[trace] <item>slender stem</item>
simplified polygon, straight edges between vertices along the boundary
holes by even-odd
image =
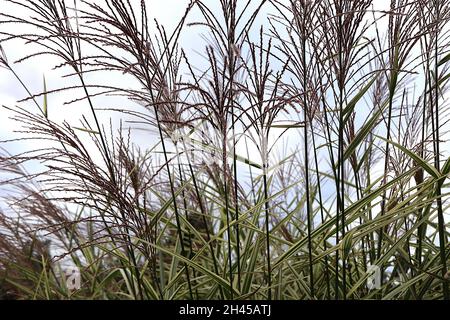
[[[302,1],[304,18],[302,24],[302,47],[303,81],[303,99],[304,121],[304,145],[305,167],[305,179],[306,201],[308,247],[310,290],[312,299],[315,295],[314,288],[314,277],[313,268],[312,245],[312,240],[311,236],[312,230],[312,224],[313,224],[311,212],[310,184],[309,177],[309,162],[308,128],[309,118],[308,114],[307,93],[308,90],[307,85],[308,78],[307,80],[306,43],[307,32],[305,23],[306,17],[306,3]]]
[[[181,250],[184,255],[185,249],[184,245],[180,219],[179,214],[178,207],[175,195],[175,190],[171,172],[165,143],[161,124],[159,116],[158,108],[155,103],[154,110],[156,121],[158,125],[159,136],[163,150],[164,158],[169,181],[170,189],[172,196],[175,216],[178,236],[180,242]],[[187,264],[188,263],[184,263],[184,267],[188,284],[189,291],[191,298],[193,295],[191,285],[189,270]]]
[[[228,176],[227,175],[228,170],[227,169],[227,141],[226,128],[227,127],[223,128],[222,146],[223,152],[222,150],[223,172],[224,186],[225,208],[226,219],[227,229],[227,235],[228,255],[230,286],[230,294],[232,300],[233,298],[233,274],[232,253],[231,236],[229,204],[229,198],[228,193],[229,193],[227,180]]]
[[[264,161],[263,168],[264,172],[263,177],[265,208],[265,225],[266,243],[267,265],[267,273],[268,295],[268,300],[272,300],[272,270],[271,266],[270,247],[270,226],[269,228],[270,219],[268,197],[268,190],[267,173],[268,165],[267,161]],[[266,157],[267,160],[267,154]]]
[[[314,159],[316,175],[318,191],[321,216],[321,221],[322,225],[325,221],[324,210],[324,203],[322,198],[321,179],[320,181],[319,169],[317,153],[315,150],[314,155]],[[327,292],[326,296],[329,301],[331,299],[330,286],[330,281],[328,256],[327,254],[324,258],[325,273],[326,291]],[[312,136],[313,149],[316,150],[315,134],[312,125],[311,128],[311,138]],[[323,241],[323,250],[327,252],[327,247],[328,247],[326,238]]]
[[[180,174],[180,183],[182,187],[184,184],[184,179],[180,161],[180,155],[178,146],[178,142],[175,142],[176,153],[177,157],[179,176]],[[188,214],[186,196],[184,189],[183,190],[181,196],[182,196],[183,202],[183,207],[185,215],[185,219],[189,222],[189,218]],[[192,238],[192,234],[189,228],[187,236],[188,236],[189,253],[188,258],[191,259],[193,254]],[[191,285],[190,281],[188,281],[189,290],[191,301],[193,298],[192,285]],[[195,278],[195,270],[196,269],[192,268],[192,272]],[[180,240],[183,242],[183,239]]]
[[[386,140],[384,155],[385,155],[384,164],[384,170],[382,184],[383,185],[387,183],[389,166],[389,156],[391,134],[392,120],[392,114],[394,98],[396,89],[399,70],[400,66],[399,67],[398,46],[399,46],[397,33],[394,33],[393,40],[391,44],[390,53],[390,58],[391,70],[389,78],[389,98],[387,123],[386,132]],[[378,235],[377,259],[381,258],[383,242],[384,234],[384,227],[380,227]],[[382,196],[380,216],[384,216],[386,209],[386,189],[385,189]],[[381,271],[380,274],[380,283],[383,284],[384,278],[384,267],[380,266]]]
[[[439,66],[438,62],[439,54],[439,36],[440,2],[439,0],[435,0],[436,19],[435,24],[436,29],[435,36],[435,66],[434,105],[436,138],[435,141],[435,166],[438,171],[440,171],[440,139],[439,106]],[[440,247],[440,256],[442,267],[441,272],[443,280],[442,284],[443,286],[443,296],[444,300],[450,300],[450,295],[448,283],[445,278],[447,273],[446,254],[445,252],[446,248],[446,243],[445,222],[443,214],[441,188],[441,183],[437,182],[436,194],[437,196],[438,220],[439,243]]]
[[[425,62],[426,64],[425,71],[425,80],[423,104],[422,115],[421,141],[420,155],[424,159],[425,151],[425,134],[427,130],[427,117],[426,119],[428,96],[427,91],[427,87],[429,83],[428,76],[429,78],[429,54],[427,50]],[[418,267],[420,270],[422,263],[422,254],[424,229],[424,224],[418,225],[417,236],[417,242],[416,259],[418,263]],[[423,212],[422,208],[418,208],[418,220],[420,221],[423,216]]]
[[[229,76],[229,102],[231,105],[231,126],[233,138],[233,172],[234,184],[233,182],[234,190],[235,216],[236,249],[237,278],[239,291],[241,288],[241,273],[240,250],[240,236],[238,220],[239,220],[238,188],[237,164],[236,147],[236,139],[235,124],[236,122],[234,100],[234,88],[236,61],[235,50],[234,46],[236,46],[235,41],[235,3],[230,3],[230,9],[231,13],[230,17],[228,50],[228,54],[229,66],[228,70]]]
[[[339,71],[338,76],[339,98],[339,133],[338,142],[339,146],[338,155],[338,178],[339,188],[338,193],[340,194],[336,218],[336,243],[339,243],[339,239],[338,235],[340,227],[339,224],[339,218],[341,221],[342,234],[341,238],[343,239],[345,235],[345,219],[344,210],[345,206],[344,201],[345,194],[344,183],[344,157],[343,159],[344,151],[344,120],[343,99],[345,82],[344,78],[343,61],[343,23],[342,19],[343,11],[343,7],[342,0],[339,1],[338,20],[338,65]],[[342,277],[343,299],[346,300],[346,263],[343,256],[342,265]],[[338,298],[338,285],[339,279],[338,275],[339,257],[338,251],[337,249],[336,258],[336,278],[337,276],[336,293]]]
[[[206,211],[204,207],[197,182],[189,155],[186,156],[188,163],[189,170],[192,178],[197,199],[200,208],[200,212],[202,216],[202,219],[206,233],[207,239],[213,262],[214,270],[217,275],[219,275],[218,263],[215,255],[210,233],[209,226],[206,219]],[[223,290],[221,285],[220,287],[220,293],[221,299],[224,299]],[[185,150],[187,149],[185,140],[183,138],[183,146]]]

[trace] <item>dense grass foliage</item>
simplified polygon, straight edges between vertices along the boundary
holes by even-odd
[[[16,123],[15,137],[2,142],[0,159],[1,185],[8,190],[0,218],[0,297],[16,299],[449,299],[448,193],[450,168],[448,136],[449,34],[450,0],[393,0],[381,8],[379,0],[192,0],[175,28],[168,30],[151,18],[152,1],[0,0],[16,10],[0,13],[0,72],[9,74],[26,96],[16,106],[4,105],[1,110]],[[37,62],[43,56],[51,56],[57,70],[65,70],[57,88],[44,81],[42,92],[33,92],[17,70],[18,63]],[[64,109],[49,102],[53,96],[63,97],[67,105],[84,110],[78,126],[57,117]],[[8,59],[7,45],[13,40],[36,50],[14,62]],[[73,291],[67,286],[64,270],[72,265],[80,269],[81,287]],[[10,144],[32,140],[34,148],[11,154]],[[180,45],[187,34],[196,41],[190,48]]]

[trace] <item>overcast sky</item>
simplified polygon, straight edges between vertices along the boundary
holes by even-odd
[[[53,66],[58,63],[51,56],[40,56],[39,58],[30,60],[23,63],[14,65],[15,70],[34,94],[43,91],[43,77],[45,76],[48,90],[60,87],[62,82],[61,77],[67,73],[67,69],[52,70]],[[79,92],[71,91],[69,95],[67,92],[48,96],[49,116],[52,120],[59,121],[66,120],[76,126],[80,126],[81,115],[89,112],[85,103],[79,103],[71,105],[63,105],[67,101],[83,95]],[[149,16],[157,19],[160,24],[164,25],[169,33],[177,24],[184,13],[189,2],[188,0],[147,0]],[[26,92],[6,69],[0,69],[0,104],[8,106],[17,104],[18,100],[26,97]],[[190,60],[194,65],[202,63],[202,58],[193,51],[197,50],[201,52],[204,44],[200,37],[200,31],[194,27],[189,27],[182,34],[181,45],[188,52]],[[4,48],[9,60],[14,61],[36,50],[34,46],[24,46],[21,40],[5,43]],[[17,124],[7,119],[10,114],[4,109],[0,108],[1,125],[0,130],[0,140],[8,139],[13,136],[12,132],[17,128]],[[29,149],[36,142],[22,142],[20,143],[12,143],[5,145],[9,151],[13,153]],[[121,103],[130,103],[116,98],[104,98],[96,98],[96,103],[102,107],[114,107]],[[13,9],[5,0],[0,0],[0,7],[5,13],[12,12],[17,15],[25,15],[25,11],[19,12],[16,5]],[[374,0],[374,10],[388,9],[390,0]],[[149,146],[147,134],[136,134],[136,142]],[[198,11],[193,11],[187,21],[193,22],[201,20]],[[109,74],[98,74],[94,77],[100,77],[102,81],[121,81],[120,78],[112,79],[108,78]],[[219,9],[219,0],[207,0],[215,10]],[[294,130],[286,136],[294,140],[300,138]],[[110,114],[103,114],[101,121],[107,125]],[[27,102],[20,105],[27,108],[37,108],[32,103]],[[258,23],[263,23],[265,19],[263,12]],[[141,0],[130,0],[134,4],[139,4]],[[18,24],[15,28],[25,28]],[[256,150],[253,146],[249,146],[252,151]],[[117,119],[119,115],[115,114],[113,118]],[[73,1],[67,0],[68,5]],[[0,28],[5,28],[1,24]]]
[[[15,70],[33,93],[43,92],[43,77],[45,76],[48,90],[60,87],[61,83],[61,76],[67,73],[67,69],[51,70],[59,62],[50,56],[42,56],[13,66]],[[148,11],[151,18],[156,18],[168,31],[173,30],[183,15],[189,3],[189,0],[147,0]],[[54,120],[60,121],[67,120],[75,126],[87,107],[80,104],[64,106],[64,102],[78,96],[76,91],[72,91],[68,100],[68,93],[49,95],[49,116]],[[0,104],[10,106],[26,96],[25,90],[20,86],[15,78],[6,70],[0,68]],[[200,30],[193,27],[187,29],[182,33],[181,46],[190,53],[189,58],[194,65],[202,64],[202,60],[200,56],[192,51],[196,50],[200,52],[204,43],[200,37]],[[36,50],[36,46],[30,45],[24,46],[22,41],[18,40],[4,44],[4,48],[8,57],[9,61],[14,61]],[[0,109],[0,114],[2,121],[0,128],[0,138],[10,137],[12,130],[17,129],[17,124],[12,121],[7,120],[9,113],[4,109]],[[25,16],[26,12],[17,6],[12,6],[5,0],[0,0],[0,7],[4,12]],[[388,8],[389,0],[374,0],[375,9]],[[200,21],[201,19],[198,11],[194,10],[190,15],[188,21]],[[208,4],[214,9],[219,10],[220,0],[208,0]],[[118,101],[97,99],[97,103],[109,105]],[[13,152],[19,148],[19,144],[9,144],[8,148]],[[266,12],[263,11],[257,24],[264,23]],[[36,108],[29,101],[21,105],[30,108]],[[132,4],[139,4],[141,0],[132,0]],[[24,29],[26,26],[16,25],[15,27]],[[94,77],[108,77],[108,75],[98,75]],[[71,84],[67,80],[63,80],[65,85]],[[69,6],[73,1],[67,0],[66,2]],[[27,144],[21,144],[22,147],[27,148]],[[121,79],[108,79],[112,81]],[[109,119],[107,115],[104,120]],[[254,28],[258,30],[259,26]]]

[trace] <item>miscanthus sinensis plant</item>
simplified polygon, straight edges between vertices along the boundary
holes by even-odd
[[[2,298],[27,299],[449,299],[448,193],[450,168],[448,135],[449,37],[450,0],[396,0],[294,0],[190,0],[181,19],[170,30],[152,18],[152,1],[0,0],[9,10],[0,12],[0,72],[22,91],[22,99],[14,105],[2,105],[2,121],[13,122],[16,130],[3,138],[0,165],[4,202],[0,216],[0,294]],[[39,91],[19,73],[21,64],[38,62],[48,56],[62,76],[58,83],[43,82]],[[79,268],[80,287],[69,287],[64,274],[68,266]],[[75,120],[62,117],[67,108],[78,108],[82,114]],[[22,143],[28,147],[22,153],[10,147]],[[187,34],[193,43],[185,44]]]

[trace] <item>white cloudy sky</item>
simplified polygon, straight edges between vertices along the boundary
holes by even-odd
[[[61,77],[68,70],[52,70],[53,66],[58,63],[51,56],[40,56],[39,58],[14,65],[15,70],[33,93],[43,92],[43,76],[45,75],[48,90],[58,88],[61,83]],[[173,29],[186,10],[189,0],[146,0],[150,16],[155,18],[169,30]],[[81,104],[66,106],[62,105],[67,100],[67,93],[49,95],[49,115],[54,120],[68,120],[75,125],[87,108]],[[8,70],[0,69],[0,105],[14,105],[19,100],[26,97],[26,93]],[[3,45],[9,60],[14,61],[37,49],[31,45],[25,46],[21,41],[12,41]],[[193,27],[182,34],[181,43],[184,49],[192,52],[195,48],[200,51],[199,45],[202,41],[197,31]],[[0,128],[0,140],[11,136],[11,132],[17,128],[17,124],[7,119],[9,113],[4,109],[0,109],[0,117],[2,121]],[[17,6],[11,7],[6,0],[0,0],[0,7],[4,13],[27,14]],[[389,0],[377,0],[373,2],[376,9],[386,8],[389,4]],[[27,144],[9,144],[8,148],[12,151],[27,147]],[[200,20],[198,12],[194,11],[190,17],[191,22]],[[209,4],[218,9],[220,4],[219,0],[207,0]],[[201,58],[195,54],[190,55],[191,61],[201,63]],[[35,108],[31,103],[27,102],[23,106]],[[141,0],[131,0],[131,3],[139,4]],[[14,28],[26,28],[17,24]],[[80,96],[75,92],[71,92],[75,97]],[[112,100],[104,100],[108,105]],[[72,0],[67,0],[67,4],[71,4]],[[260,22],[263,23],[263,17]]]
[[[55,64],[54,58],[41,56],[37,59],[14,65],[15,70],[33,93],[41,92],[43,88],[43,76],[45,75],[48,89],[58,88],[61,84],[61,77],[68,70],[51,70]],[[150,16],[155,18],[169,31],[173,29],[183,15],[190,0],[146,0]],[[67,120],[71,123],[78,126],[82,114],[88,113],[87,105],[81,103],[67,106],[63,103],[81,95],[74,90],[69,97],[67,93],[53,95],[49,96],[49,115],[52,120]],[[25,97],[26,93],[10,73],[4,69],[0,69],[0,105],[15,105],[18,100]],[[194,53],[195,48],[201,52],[202,41],[195,28],[189,28],[182,34],[181,45],[191,54],[190,58],[192,63],[200,62],[201,58]],[[24,46],[21,41],[13,41],[3,45],[10,62],[36,50],[33,46]],[[17,124],[8,119],[9,113],[4,109],[0,107],[0,117],[1,121],[0,132],[0,140],[9,139],[12,135],[13,130],[17,129]],[[10,152],[16,152],[33,147],[30,142],[10,143],[5,145]],[[108,98],[101,98],[96,101],[103,106],[116,106],[124,101]],[[14,14],[25,14],[25,12],[19,12],[15,6],[13,10],[6,0],[0,0],[0,7],[4,13],[14,10]],[[374,0],[374,10],[386,9],[389,7],[390,0]],[[200,21],[198,12],[193,11],[190,17],[190,21]],[[141,134],[136,136],[137,142],[148,143],[146,136]],[[205,0],[217,8],[220,4],[219,0]],[[21,105],[27,108],[37,108],[32,104],[28,102]],[[104,124],[108,124],[109,114],[102,119]],[[139,4],[140,0],[131,0],[131,3]],[[294,131],[291,139],[297,139]],[[122,79],[107,79],[113,81],[119,81]],[[107,77],[107,75],[97,75],[97,77]],[[18,24],[15,28],[24,28]],[[72,0],[67,0],[71,4]],[[1,24],[0,28],[5,28]]]

